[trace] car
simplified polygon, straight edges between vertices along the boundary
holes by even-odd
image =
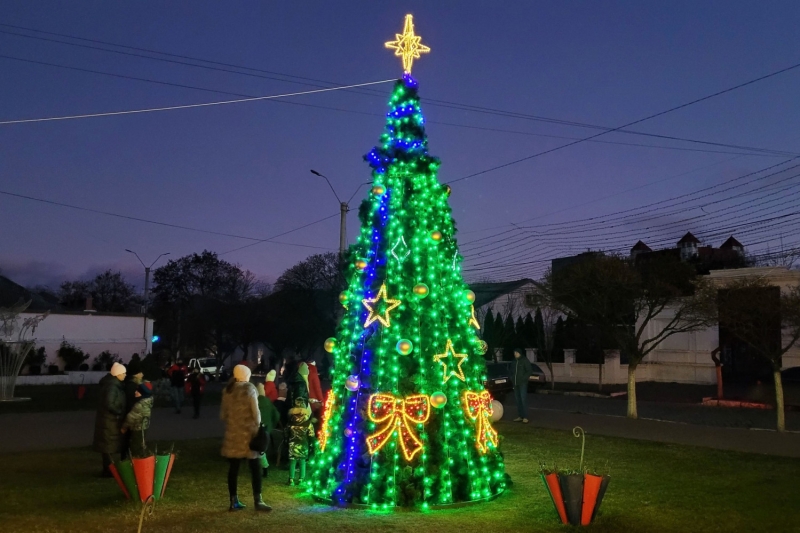
[[[529,378],[528,391],[535,391],[539,387],[546,383],[546,376],[543,370],[535,363],[531,363],[532,371],[533,371]]]
[[[210,381],[216,378],[218,374],[217,359],[212,357],[210,358],[192,358],[189,362],[188,367],[190,371],[198,367],[205,378]],[[219,375],[223,376],[223,371],[220,369]]]
[[[502,402],[507,394],[513,390],[513,384],[511,370],[511,362],[490,362],[486,364],[486,379],[484,382],[484,386],[490,393],[494,399]]]

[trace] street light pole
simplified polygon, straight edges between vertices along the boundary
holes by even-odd
[[[126,252],[131,253],[136,256],[136,257],[145,269],[144,301],[143,310],[143,338],[145,342],[145,353],[147,349],[147,317],[149,297],[150,272],[153,265],[162,257],[171,254],[169,253],[163,253],[156,258],[149,266],[145,265],[137,253],[129,249],[125,249]]]
[[[344,255],[346,248],[346,218],[349,211],[349,203],[357,193],[360,188],[364,185],[369,184],[369,182],[359,184],[351,197],[345,203],[341,200],[335,190],[327,176],[315,170],[311,169],[311,173],[326,180],[329,186],[340,205],[340,230],[339,249],[340,257]]]

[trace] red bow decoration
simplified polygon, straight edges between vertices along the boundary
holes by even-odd
[[[398,436],[400,446],[407,461],[411,461],[423,448],[423,444],[416,432],[416,425],[427,423],[430,415],[430,409],[429,396],[420,394],[404,397],[397,397],[389,393],[376,393],[369,397],[368,408],[369,420],[378,425],[376,431],[366,439],[370,454],[376,454],[394,435]]]
[[[492,404],[492,398],[488,391],[484,390],[479,392],[465,391],[463,404],[465,412],[468,418],[476,424],[476,446],[481,453],[487,453],[490,443],[493,448],[498,446],[498,434],[491,424],[491,417],[493,413]]]

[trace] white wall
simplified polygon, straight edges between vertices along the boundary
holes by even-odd
[[[143,317],[87,314],[50,314],[39,325],[32,336],[36,343],[36,348],[45,347],[48,359],[46,364],[56,364],[63,368],[63,362],[57,358],[57,351],[61,343],[65,340],[86,352],[91,357],[85,362],[91,365],[93,359],[103,351],[108,351],[118,356],[124,361],[128,361],[135,352],[143,356],[152,349],[153,319],[147,319],[147,329],[145,334]],[[37,315],[29,313],[22,313],[19,318],[24,319]]]

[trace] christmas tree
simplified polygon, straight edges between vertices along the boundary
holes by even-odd
[[[475,296],[463,281],[454,225],[448,203],[450,188],[437,180],[438,159],[430,155],[418,94],[418,84],[410,75],[412,60],[428,50],[414,33],[411,15],[407,15],[404,32],[389,44],[403,59],[405,74],[394,86],[384,134],[379,145],[364,157],[373,169],[373,187],[358,211],[362,224],[358,242],[352,246],[348,288],[339,296],[345,310],[336,338],[327,339],[325,349],[334,355],[335,370],[306,486],[317,498],[337,504],[362,504],[378,509],[417,506],[424,509],[434,506],[489,499],[501,493],[505,487],[504,465],[498,449],[498,436],[491,423],[492,399],[484,388],[486,344],[478,337],[479,326],[473,306]]]

